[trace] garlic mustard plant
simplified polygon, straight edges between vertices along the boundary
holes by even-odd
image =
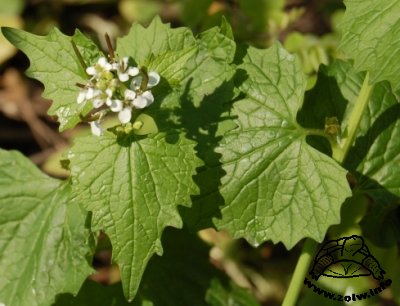
[[[397,270],[400,181],[400,126],[399,79],[400,61],[392,61],[400,46],[399,0],[348,0],[343,23],[342,51],[353,60],[337,59],[320,68],[315,86],[310,90],[301,61],[276,41],[267,50],[253,47],[238,48],[228,21],[195,36],[189,28],[174,29],[156,18],[146,27],[134,23],[127,35],[116,40],[115,53],[109,40],[107,57],[94,42],[78,31],[70,37],[55,29],[45,36],[38,36],[18,29],[2,28],[3,35],[27,55],[31,63],[28,74],[44,84],[43,96],[53,101],[48,113],[58,119],[61,131],[75,127],[79,122],[89,122],[92,135],[76,136],[61,162],[69,171],[69,178],[61,180],[47,176],[19,152],[0,150],[0,306],[54,306],[55,299],[70,297],[70,304],[81,304],[79,297],[90,300],[90,286],[81,285],[94,270],[90,263],[99,232],[106,233],[112,246],[112,261],[119,266],[121,305],[224,305],[230,302],[242,306],[260,306],[259,302],[247,291],[231,285],[228,277],[209,264],[209,248],[191,233],[210,227],[229,233],[232,239],[243,238],[256,248],[266,242],[281,243],[288,249],[300,244],[303,248],[282,306],[299,305],[298,298],[318,243],[329,237],[352,233],[363,236],[382,248],[380,264]],[[118,122],[106,132],[104,119],[112,114]],[[118,301],[102,287],[92,292],[105,294],[104,301]]]

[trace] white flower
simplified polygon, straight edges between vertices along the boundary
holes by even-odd
[[[113,64],[113,69],[117,71],[118,77],[118,78],[121,82],[125,82],[128,81],[131,76],[135,76],[139,74],[139,69],[136,67],[129,67],[128,65],[129,59],[128,57],[124,57],[118,62]]]
[[[160,75],[157,73],[153,71],[152,71],[148,73],[148,79],[149,77],[148,84],[147,83],[148,87],[149,88],[156,86],[159,83],[160,79]]]
[[[101,136],[103,134],[103,130],[101,126],[99,121],[92,121],[94,122],[90,122],[91,131],[93,135],[97,136]]]
[[[118,117],[120,121],[122,124],[126,124],[126,123],[130,122],[132,115],[131,111],[132,111],[130,107],[125,107],[124,109],[119,112]]]
[[[113,67],[108,61],[105,57],[100,57],[97,62],[94,66],[90,66],[86,68],[86,73],[89,75],[95,77],[93,78],[98,78],[103,72],[107,71],[111,71]]]

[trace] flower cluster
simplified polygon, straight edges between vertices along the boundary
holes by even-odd
[[[118,60],[116,59],[109,61],[104,57],[100,57],[95,64],[87,68],[86,72],[90,78],[86,85],[80,85],[82,87],[77,98],[77,104],[88,103],[92,103],[93,108],[97,110],[97,120],[90,122],[92,134],[100,136],[103,131],[100,122],[104,115],[110,112],[118,113],[119,121],[123,124],[129,123],[132,117],[132,109],[142,109],[149,106],[154,102],[154,98],[150,89],[158,84],[160,80],[159,74],[153,71],[148,73],[136,67],[130,66],[128,56]]]

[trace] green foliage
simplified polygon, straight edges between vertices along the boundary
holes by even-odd
[[[399,26],[396,18],[399,7],[396,1],[350,1],[342,25],[342,48],[355,62],[329,61],[318,43],[307,46],[314,51],[312,69],[303,66],[297,57],[288,53],[278,41],[266,50],[236,44],[232,29],[227,21],[196,36],[187,28],[173,29],[157,17],[146,27],[135,23],[126,36],[117,39],[115,51],[109,47],[108,66],[127,57],[142,78],[133,95],[142,95],[148,88],[150,71],[160,77],[159,86],[152,88],[154,103],[145,108],[132,107],[132,118],[93,136],[77,137],[62,163],[69,166],[70,177],[64,182],[47,177],[17,152],[0,151],[0,269],[0,305],[116,305],[259,305],[249,292],[235,284],[208,262],[209,248],[196,235],[186,233],[212,226],[257,245],[269,240],[291,248],[305,237],[322,242],[332,224],[336,224],[331,233],[345,233],[361,226],[363,233],[376,242],[391,245],[398,241],[399,165],[399,103],[391,89],[399,90],[398,65],[389,63],[397,49]],[[38,36],[16,29],[2,28],[5,37],[26,54],[31,62],[28,75],[42,82],[45,88],[43,95],[53,101],[48,114],[57,116],[62,131],[85,121],[97,122],[104,108],[93,114],[93,101],[85,96],[84,103],[78,103],[81,92],[76,83],[87,87],[97,85],[87,81],[100,69],[99,58],[106,57],[92,41],[77,30],[71,38],[54,29],[46,36]],[[73,297],[91,270],[87,262],[91,256],[93,240],[92,233],[105,232],[111,240],[113,261],[119,266],[122,283],[105,288],[86,280],[77,296]],[[264,33],[270,21],[282,18],[283,0],[272,4],[262,1],[262,19],[255,19],[260,13],[244,1],[239,1],[245,15],[254,20],[250,25],[256,33]],[[320,63],[332,62],[320,70],[315,87],[306,93],[307,81],[303,71],[316,72]],[[298,47],[311,37],[293,36],[286,43],[300,54],[305,50]],[[136,75],[131,75],[126,81],[116,79],[119,94],[131,87]],[[115,70],[125,66],[120,61],[117,68],[104,69],[104,82],[116,76]],[[203,12],[215,4],[205,1],[198,6]],[[125,107],[130,100],[121,94]],[[369,74],[375,86],[367,84]],[[193,18],[193,27],[202,21]],[[307,297],[306,302],[315,303],[315,299]],[[182,228],[186,230],[164,229],[168,227]]]
[[[89,233],[85,226],[86,213],[78,203],[71,203],[72,194],[70,185],[48,177],[39,170],[28,160],[19,153],[0,150],[0,223],[1,233],[0,248],[1,252],[0,261],[0,302],[4,305],[13,305],[17,306],[32,305],[38,306],[49,305],[55,300],[56,293],[65,292],[76,293],[87,275],[91,272],[86,256],[90,255]]]
[[[400,48],[400,21],[398,17],[400,13],[400,2],[396,0],[345,0],[346,10],[343,19],[339,27],[343,36],[339,47],[344,51],[346,55],[354,60],[354,66],[357,71],[369,71],[371,75],[371,82],[375,83],[380,81],[387,80],[390,82],[394,91],[400,90],[400,76],[399,72],[400,66],[399,62],[396,57]]]

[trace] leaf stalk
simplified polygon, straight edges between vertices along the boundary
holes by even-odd
[[[361,120],[362,116],[367,105],[373,89],[373,85],[369,85],[369,74],[367,73],[353,109],[350,118],[348,122],[347,131],[347,137],[343,138],[341,144],[332,143],[333,157],[336,161],[342,164],[344,162],[347,155],[355,139]]]

